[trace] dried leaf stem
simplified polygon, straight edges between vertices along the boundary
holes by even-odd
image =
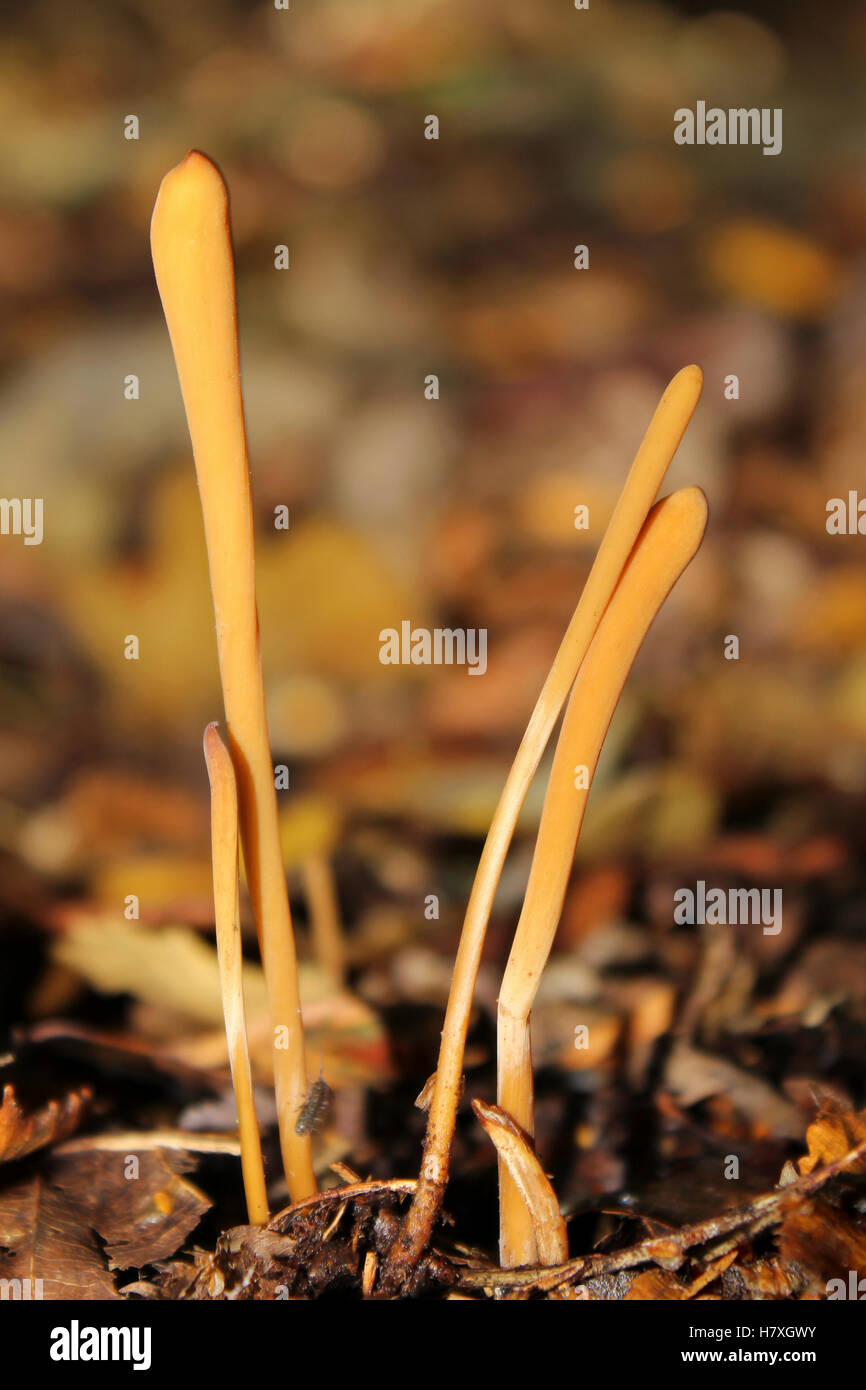
[[[238,357],[234,268],[226,186],[213,162],[194,151],[162,180],[150,227],[154,266],[177,367],[193,448],[205,526],[229,747],[237,779],[240,825],[246,872],[259,938],[275,1033],[274,1070],[283,1161],[291,1197],[296,1201],[316,1191],[309,1136],[295,1135],[295,1118],[306,1092],[306,1074],[295,950],[278,831],[277,808],[263,690],[255,593],[254,546],[249,470]]]
[[[417,1193],[391,1253],[385,1276],[386,1282],[397,1284],[418,1261],[428,1241],[444,1194],[461,1081],[466,1034],[487,925],[501,873],[520,811],[543,753],[603,613],[700,396],[703,373],[694,365],[681,369],[666,388],[639,449],[600,546],[582,594],[536,704],[497,805],[484,846],[465,915],[447,1005]]]
[[[211,790],[211,833],[216,937],[229,1060],[237,1110],[243,1179],[250,1224],[265,1225],[269,1215],[259,1130],[255,1109],[246,1031],[242,970],[242,952],[239,913],[238,850],[238,810],[236,780],[230,757],[215,724],[209,724],[204,734],[204,750]]]
[[[609,723],[642,640],[668,594],[698,549],[706,524],[706,502],[699,488],[686,488],[659,502],[651,511],[598,628],[572,690],[554,756],[523,905],[500,989],[498,1012],[498,1103],[530,1136],[533,1131],[533,1085],[529,1023],[530,1011],[556,932],[593,775]],[[503,1267],[527,1265],[544,1256],[536,1247],[534,1221],[509,1165],[500,1159],[500,1256]]]

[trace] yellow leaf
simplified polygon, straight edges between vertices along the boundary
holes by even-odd
[[[800,1174],[804,1176],[813,1172],[816,1168],[825,1166],[842,1158],[850,1151],[866,1140],[866,1109],[859,1112],[845,1112],[828,1106],[820,1112],[817,1118],[807,1129],[806,1138],[809,1153],[798,1161]],[[857,1169],[866,1169],[866,1157],[855,1165]]]

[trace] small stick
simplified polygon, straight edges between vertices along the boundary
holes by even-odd
[[[265,710],[255,594],[254,542],[249,469],[239,369],[234,268],[226,186],[214,163],[195,150],[163,179],[153,212],[151,242],[155,273],[174,353],[192,443],[204,519],[229,748],[237,780],[240,827],[246,873],[258,933],[274,1031],[274,1073],[283,1163],[292,1200],[299,1200],[317,1191],[309,1136],[295,1134],[294,1122],[306,1090],[305,1059],[295,949],[280,843],[274,777]]]
[[[699,548],[706,524],[707,505],[701,489],[689,486],[658,503],[651,511],[595,636],[575,682],[556,747],[525,896],[499,994],[498,1017],[498,1103],[529,1135],[533,1133],[533,1085],[529,1024],[530,1010],[555,936],[592,779],[607,729],[637,652],[662,603]],[[500,1257],[503,1267],[527,1266],[536,1259],[535,1236],[523,1198],[506,1165],[500,1161]],[[587,769],[586,786],[576,786],[575,772],[578,767]]]
[[[531,1141],[511,1117],[501,1107],[476,1100],[472,1100],[472,1107],[479,1121],[497,1148],[500,1163],[506,1168],[529,1216],[539,1262],[543,1265],[560,1265],[568,1260],[568,1242],[566,1225],[553,1189],[532,1147]]]
[[[466,1036],[486,929],[504,863],[524,800],[587,649],[698,401],[703,379],[698,365],[684,367],[667,386],[641,444],[598,551],[577,606],[542,689],[496,807],[481,856],[463,924],[446,1011],[418,1187],[409,1212],[391,1251],[385,1274],[386,1283],[399,1284],[420,1257],[429,1240],[443,1198],[459,1097]]]
[[[347,1200],[358,1201],[367,1201],[394,1196],[400,1198],[413,1194],[417,1186],[417,1179],[371,1179],[321,1191],[276,1213],[269,1222],[269,1229],[281,1232],[295,1216],[325,1209],[336,1202],[340,1203]]]
[[[342,987],[345,976],[345,951],[334,876],[330,861],[325,852],[315,852],[306,857],[301,863],[301,876],[310,914],[313,947],[319,963],[336,988]]]
[[[234,771],[228,752],[219,735],[216,724],[212,723],[205,729],[204,750],[211,790],[211,832],[216,935],[222,997],[230,1065],[238,1118],[242,1170],[249,1222],[256,1225],[266,1225],[269,1215],[259,1130],[255,1109],[246,1032],[242,972],[242,954],[239,912],[237,791]]]

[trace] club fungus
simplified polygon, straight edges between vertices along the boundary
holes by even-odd
[[[255,593],[254,543],[249,468],[239,367],[234,266],[226,185],[214,164],[195,150],[162,180],[151,223],[151,244],[156,277],[177,367],[192,445],[204,519],[229,749],[236,776],[242,849],[268,989],[274,1037],[273,1061],[282,1154],[290,1195],[295,1202],[316,1192],[309,1136],[295,1133],[295,1119],[304,1102],[307,1085],[295,948],[280,846],[274,777],[266,719]]]
[[[411,1208],[393,1248],[387,1273],[390,1284],[395,1287],[417,1262],[427,1244],[443,1197],[460,1091],[466,1035],[485,934],[500,876],[520,811],[548,741],[599,624],[698,401],[703,381],[700,367],[691,364],[676,374],[663,393],[634,461],[575,610],[535,706],[493,816],[470,895],[453,972],[429,1114],[419,1183]]]
[[[309,912],[314,951],[323,970],[335,988],[343,987],[345,977],[345,953],[334,874],[330,861],[326,854],[311,854],[301,865],[301,874]]]
[[[215,724],[209,724],[204,734],[204,751],[211,791],[211,833],[215,919],[221,990],[231,1072],[237,1109],[242,1171],[249,1219],[252,1224],[264,1225],[269,1215],[260,1138],[254,1102],[246,1030],[242,973],[242,955],[239,913],[238,846],[238,812],[236,779],[231,760]]]
[[[498,1009],[498,1104],[528,1135],[533,1133],[533,1084],[529,1024],[530,1012],[558,924],[591,782],[608,727],[630,669],[648,629],[673,586],[696,553],[706,525],[707,505],[700,490],[691,486],[675,493],[654,506],[621,576],[580,669],[569,700],[554,755],[525,896],[500,991]],[[507,1268],[545,1259],[536,1242],[532,1214],[506,1162],[500,1157],[500,1260]]]

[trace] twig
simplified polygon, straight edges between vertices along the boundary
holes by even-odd
[[[157,1129],[146,1131],[128,1130],[81,1136],[55,1146],[52,1152],[59,1155],[88,1152],[93,1150],[132,1153],[163,1149],[196,1153],[210,1153],[239,1156],[241,1152],[240,1140],[232,1135],[173,1129]]]
[[[379,1197],[396,1196],[400,1197],[413,1194],[417,1186],[417,1179],[385,1179],[360,1182],[322,1191],[284,1209],[272,1217],[267,1228],[280,1232],[296,1216],[303,1215],[347,1201],[372,1201]]]

